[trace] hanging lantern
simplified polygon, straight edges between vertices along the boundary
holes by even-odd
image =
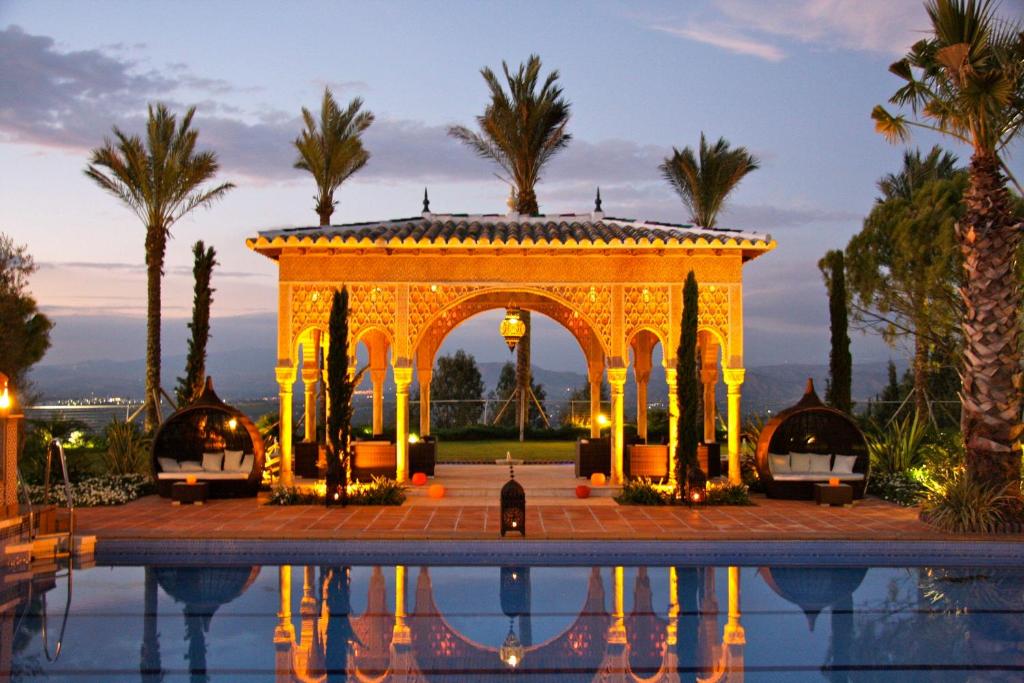
[[[520,309],[510,306],[506,309],[506,314],[500,325],[500,333],[505,340],[510,350],[513,351],[518,343],[526,333],[526,324],[523,322]]]
[[[509,632],[504,642],[499,650],[499,656],[502,662],[510,669],[515,669],[521,664],[524,654],[524,648],[514,632],[513,623],[513,619],[510,617],[510,625]]]

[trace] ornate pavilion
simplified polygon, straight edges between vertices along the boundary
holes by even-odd
[[[655,345],[661,343],[668,386],[670,461],[675,457],[675,438],[679,409],[675,390],[676,354],[682,310],[682,285],[691,269],[699,282],[699,348],[705,399],[705,441],[715,441],[714,393],[720,372],[728,388],[728,456],[730,480],[739,481],[740,403],[743,380],[743,264],[776,247],[770,235],[605,217],[604,212],[536,216],[433,214],[425,200],[422,216],[376,222],[262,231],[247,240],[247,247],[277,262],[279,269],[278,328],[276,378],[279,385],[283,482],[292,481],[292,388],[298,376],[303,380],[305,440],[315,441],[317,384],[327,376],[321,358],[329,342],[327,329],[333,291],[349,286],[351,349],[360,341],[368,348],[374,399],[373,430],[380,434],[383,426],[383,389],[389,351],[396,391],[397,479],[408,478],[409,389],[416,372],[420,391],[420,435],[430,435],[430,384],[434,357],[446,335],[476,313],[513,306],[546,315],[564,326],[576,338],[586,359],[591,390],[591,423],[597,431],[601,377],[606,374],[611,390],[612,483],[622,482],[623,473],[624,388],[631,363],[637,387],[638,436],[646,437],[647,387]]]

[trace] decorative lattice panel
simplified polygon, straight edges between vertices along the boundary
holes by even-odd
[[[613,348],[612,337],[612,295],[611,288],[607,286],[571,286],[556,285],[541,288],[569,304],[570,309],[577,311],[588,318],[594,328],[595,333],[599,336],[607,348]]]
[[[372,327],[381,328],[393,337],[395,329],[396,307],[396,288],[392,286],[353,285],[349,287],[349,329],[353,338],[357,338],[367,329]],[[327,331],[335,287],[326,285],[310,285],[303,284],[293,286],[291,306],[291,332],[293,345],[304,330],[311,327]]]
[[[669,289],[665,287],[637,287],[629,286],[624,288],[624,328],[626,332],[626,340],[630,339],[641,329],[650,329],[655,331],[664,342],[670,338],[669,329],[671,325],[670,314]]]
[[[700,328],[711,330],[718,334],[723,343],[728,337],[730,310],[728,289],[721,286],[709,285],[699,287],[699,305],[698,324]]]

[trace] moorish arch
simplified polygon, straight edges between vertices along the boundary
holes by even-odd
[[[370,683],[464,680],[467,673],[511,673],[501,661],[500,649],[479,643],[456,629],[437,605],[429,570],[421,566],[413,577],[405,566],[395,566],[394,603],[389,607],[385,577],[380,567],[374,567],[368,584],[367,605],[362,615],[352,613],[346,567],[321,568],[319,591],[312,566],[304,568],[299,630],[294,625],[291,612],[292,568],[287,566],[280,569],[278,624],[274,633],[277,681],[326,681],[328,670],[339,676],[343,666],[346,679]],[[671,683],[679,681],[679,668],[694,672],[697,683],[724,683],[744,680],[745,631],[740,623],[740,568],[728,567],[728,609],[724,626],[720,625],[717,607],[694,620],[681,617],[698,609],[674,566],[667,575],[669,604],[665,613],[660,615],[653,605],[650,580],[645,569],[639,567],[633,582],[633,608],[628,614],[624,609],[626,586],[624,567],[611,567],[609,589],[599,567],[589,573],[585,597],[576,617],[561,632],[538,644],[525,646],[514,672],[532,681],[564,681],[566,677],[604,681]],[[714,582],[701,587],[700,604],[714,600]],[[679,653],[696,644],[699,651],[689,653],[697,658],[680,661]],[[684,625],[696,629],[691,633],[680,632]],[[407,597],[414,603],[409,611]]]
[[[287,486],[292,476],[292,386],[301,371],[304,381],[322,377],[307,353],[298,358],[299,340],[309,337],[309,348],[323,347],[333,294],[344,284],[350,295],[349,334],[366,342],[372,358],[371,373],[383,377],[383,358],[389,353],[396,387],[395,420],[399,480],[407,477],[409,389],[417,359],[431,358],[449,328],[475,312],[507,305],[509,293],[521,292],[520,306],[531,306],[568,327],[584,349],[592,388],[602,367],[611,388],[612,481],[622,480],[624,391],[632,345],[635,357],[645,356],[652,334],[662,345],[669,391],[669,434],[674,434],[679,412],[675,399],[675,353],[682,310],[682,286],[688,272],[693,271],[699,284],[699,324],[704,342],[701,355],[721,357],[722,375],[728,387],[729,478],[739,481],[740,390],[744,379],[742,265],[776,247],[770,235],[605,217],[602,212],[542,216],[434,214],[426,210],[418,217],[354,224],[263,231],[247,241],[248,247],[278,263],[278,329],[276,374],[281,405],[282,478]],[[307,387],[305,394],[307,407],[313,392]],[[670,444],[669,457],[675,459],[675,444]],[[376,397],[378,419],[383,402]]]

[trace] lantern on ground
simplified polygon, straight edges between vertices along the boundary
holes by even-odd
[[[526,330],[526,324],[523,322],[520,309],[509,305],[500,326],[500,333],[505,340],[510,350],[513,351],[520,340],[525,336]]]
[[[510,479],[502,488],[500,494],[500,534],[504,537],[507,531],[520,532],[525,538],[525,492],[523,488],[514,478],[514,471],[510,465]]]

